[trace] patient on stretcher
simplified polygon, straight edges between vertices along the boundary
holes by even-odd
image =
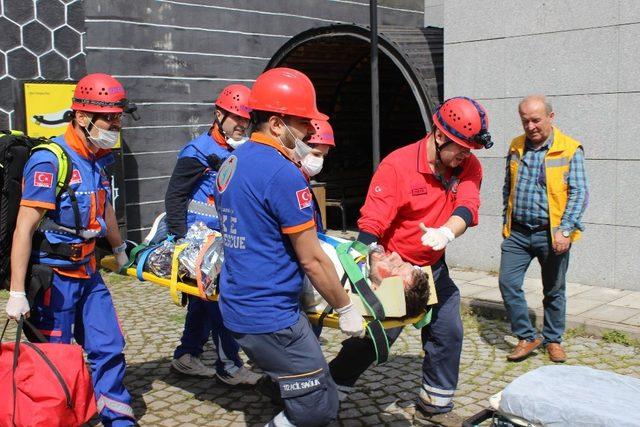
[[[416,316],[425,311],[430,299],[430,281],[428,273],[419,267],[403,261],[397,253],[385,251],[383,247],[378,245],[372,249],[367,257],[362,256],[354,251],[352,253],[365,279],[382,304],[388,317]],[[310,312],[323,312],[327,306],[326,302],[310,283],[309,279],[305,277],[301,301],[303,310]],[[345,289],[349,294],[355,304],[361,304],[359,296],[353,294],[350,282],[346,276],[345,271],[337,255],[335,246],[325,241],[320,242],[322,248],[332,261],[338,275],[342,279]],[[368,314],[362,306],[363,314]],[[346,241],[340,238],[341,243]]]

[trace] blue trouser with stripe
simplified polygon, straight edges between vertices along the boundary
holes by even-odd
[[[125,372],[124,340],[110,294],[99,273],[95,272],[89,279],[72,278],[60,275],[54,272],[51,287],[47,290],[39,294],[32,309],[30,320],[52,343],[70,343],[72,338],[83,347],[90,363],[95,396],[102,423],[106,426],[127,426],[134,425],[134,415],[130,404],[132,398],[122,383]]]
[[[189,299],[183,334],[181,338],[181,344],[174,350],[174,358],[176,359],[187,353],[198,357],[203,351],[204,346],[211,335],[217,352],[216,371],[221,374],[234,374],[239,368],[243,366],[243,362],[239,355],[239,346],[229,331],[224,327],[218,302],[204,300],[198,297],[189,295]]]
[[[335,383],[331,378],[327,364],[317,339],[311,329],[308,319],[302,313],[297,322],[289,327],[271,333],[255,334],[232,333],[245,352],[279,387],[285,408],[284,413],[279,414],[268,424],[272,426],[325,426],[337,418],[339,403]]]
[[[499,278],[499,286],[511,325],[511,331],[521,339],[531,341],[536,338],[536,330],[530,319],[523,286],[524,278],[527,269],[533,259],[537,258],[541,268],[543,289],[544,321],[542,332],[544,343],[561,343],[565,327],[566,299],[565,291],[566,287],[566,273],[569,261],[569,251],[558,255],[552,249],[549,232],[545,230],[530,232],[512,229],[510,237],[505,239],[501,246],[501,258]]]
[[[463,337],[463,329],[460,311],[460,294],[458,288],[449,276],[449,271],[444,261],[438,261],[432,268],[438,300],[433,309],[431,322],[420,331],[425,354],[422,367],[422,385],[420,389],[419,403],[425,411],[434,413],[449,412],[453,407],[453,396],[457,386]],[[339,386],[353,387],[360,375],[375,361],[375,350],[370,338],[349,338],[343,342],[342,348],[336,357],[329,363],[332,377]],[[390,346],[398,338],[403,328],[387,329],[387,334]]]

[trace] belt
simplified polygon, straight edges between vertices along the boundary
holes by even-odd
[[[512,229],[523,233],[534,233],[542,231],[547,231],[549,228],[549,224],[540,225],[540,226],[532,228],[526,225],[520,223],[514,222],[513,222],[511,226]]]

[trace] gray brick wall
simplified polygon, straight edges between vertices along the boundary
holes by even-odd
[[[482,191],[481,224],[455,243],[448,254],[448,260],[455,265],[498,271],[502,204],[501,189],[504,178],[504,157],[510,139],[522,132],[517,111],[517,104],[522,96],[531,93],[546,93],[553,103],[559,128],[583,142],[587,159],[587,170],[590,186],[590,205],[584,217],[587,229],[582,240],[573,247],[568,280],[600,286],[640,290],[640,217],[637,213],[640,196],[640,146],[637,142],[640,125],[637,119],[640,109],[640,9],[636,1],[628,0],[500,0],[489,2],[478,0],[457,0],[444,3],[445,68],[445,96],[466,95],[479,99],[489,109],[492,133],[497,143],[492,149],[479,152],[485,172]],[[535,266],[530,271],[530,276],[539,277],[539,269]]]
[[[163,0],[85,0],[87,68],[89,72],[101,71],[113,74],[125,85],[129,97],[137,102],[142,119],[138,122],[126,122],[123,133],[125,141],[125,174],[127,201],[127,220],[131,238],[138,239],[146,232],[155,216],[164,210],[164,193],[179,150],[189,140],[206,130],[211,124],[213,116],[213,102],[221,89],[231,83],[238,82],[250,85],[261,72],[273,54],[291,37],[308,29],[333,23],[369,23],[368,0],[183,0],[179,1]],[[380,0],[379,5],[379,19],[381,25],[402,25],[421,27],[424,21],[422,0]]]

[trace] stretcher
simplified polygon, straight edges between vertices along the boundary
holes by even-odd
[[[349,294],[350,299],[360,310],[365,322],[363,326],[373,343],[376,354],[376,361],[381,364],[387,360],[390,347],[385,330],[412,324],[417,328],[421,328],[431,321],[431,308],[417,316],[389,317],[385,316],[385,304],[380,301],[380,296],[387,291],[377,293],[369,288],[349,253],[352,248],[362,250],[366,248],[359,242],[340,243],[338,252],[352,284],[358,290]],[[146,256],[152,249],[140,244],[141,257],[136,268],[129,266],[120,271],[114,256],[102,258],[101,265],[110,270],[169,288],[170,296],[175,305],[184,306],[182,295],[192,295],[215,302],[219,297],[215,293],[210,295],[206,293],[206,289],[200,278],[199,266],[202,262],[202,257],[213,240],[208,239],[201,249],[196,269],[196,279],[195,284],[191,279],[179,277],[179,256],[188,244],[179,244],[175,246],[172,257],[170,278],[168,279],[143,271]],[[402,313],[407,313],[404,304],[404,290],[401,277],[389,277],[384,279],[379,288],[393,291],[399,298],[391,298],[388,302],[396,308],[401,305]],[[322,312],[306,312],[307,316],[312,324],[339,329],[339,316],[329,307]],[[434,305],[437,301],[435,286],[430,267],[423,267],[428,276],[430,291],[427,306]],[[133,248],[130,264],[136,257],[137,249]]]
[[[142,278],[146,281],[164,287],[169,288],[171,299],[175,304],[181,306],[182,302],[181,293],[195,296],[203,298],[196,283],[189,281],[182,281],[178,279],[177,275],[167,278],[160,277],[148,272],[142,272]],[[385,329],[389,329],[411,325],[419,326],[418,322],[423,321],[427,316],[430,321],[430,312],[429,315],[422,314],[413,317],[387,318],[381,321]],[[313,325],[319,325],[322,321],[322,325],[331,328],[339,328],[338,315],[334,313],[327,314],[315,312],[306,312],[307,316]],[[138,278],[136,267],[129,267],[124,271],[120,272],[114,256],[107,256],[101,259],[101,266],[111,271],[133,277]],[[219,295],[215,294],[205,298],[211,301],[217,301]],[[435,289],[431,295],[435,295]],[[425,325],[429,322],[425,320]]]

